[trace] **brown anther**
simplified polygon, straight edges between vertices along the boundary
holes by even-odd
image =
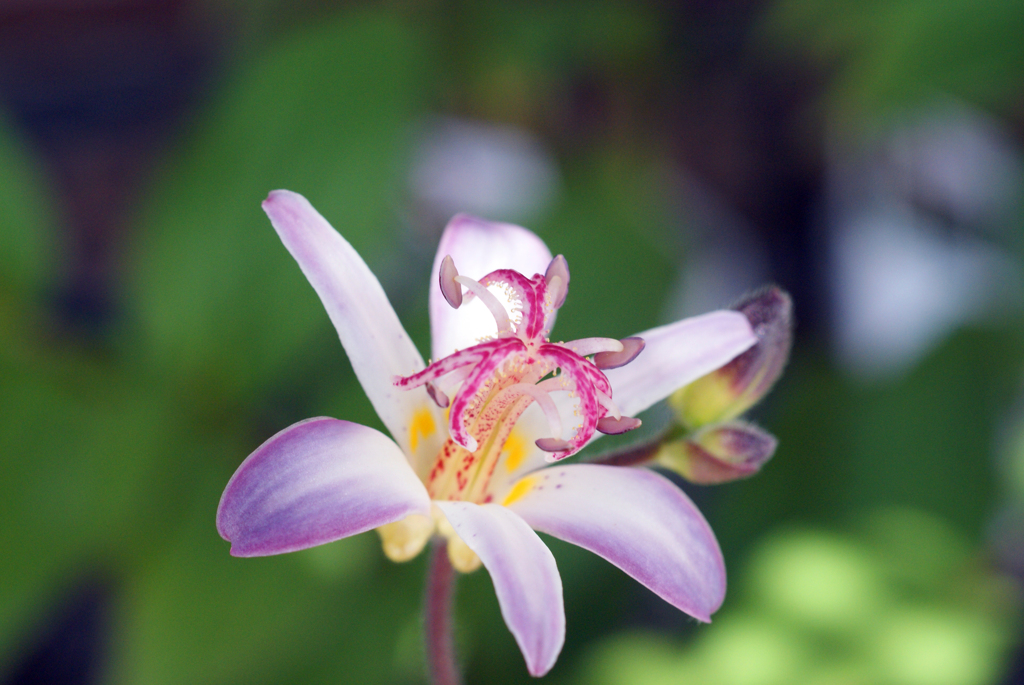
[[[555,276],[559,277],[560,282],[555,290],[550,293],[553,308],[558,309],[563,305],[567,294],[570,277],[566,259],[562,255],[558,255],[552,260],[547,269],[545,275],[546,282],[550,285]]]
[[[624,348],[619,352],[601,352],[594,355],[593,362],[598,369],[612,369],[621,367],[631,362],[641,353],[645,346],[644,339],[637,337],[631,337],[620,340]]]
[[[463,299],[462,286],[454,280],[459,275],[451,255],[446,255],[443,259],[439,269],[439,283],[442,294],[451,307],[457,309],[461,306]]]
[[[636,418],[628,417],[622,417],[618,419],[611,416],[607,416],[597,421],[596,428],[600,433],[612,435],[624,433],[638,428],[641,424],[641,420]]]
[[[555,438],[540,438],[535,441],[536,446],[545,452],[555,452],[566,451],[572,448],[571,444],[567,441]]]

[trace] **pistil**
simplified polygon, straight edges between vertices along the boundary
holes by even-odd
[[[492,478],[512,431],[527,407],[535,402],[548,422],[548,435],[535,439],[536,446],[549,454],[547,461],[561,460],[582,448],[595,432],[620,433],[639,427],[639,419],[623,416],[611,396],[611,386],[601,369],[614,368],[631,362],[645,346],[640,338],[613,339],[597,337],[580,339],[565,343],[552,343],[547,337],[556,310],[565,302],[569,280],[568,264],[560,255],[551,262],[545,274],[528,278],[514,270],[502,269],[491,272],[478,281],[458,273],[453,260],[446,255],[439,268],[439,286],[448,304],[457,309],[470,297],[479,298],[494,316],[497,330],[495,337],[436,361],[419,373],[394,380],[397,386],[408,390],[422,385],[436,404],[449,410],[449,435],[425,481],[431,498],[486,503],[506,482],[492,483]],[[551,392],[566,392],[577,404],[574,414],[582,419],[567,440],[563,435],[563,420]],[[490,288],[502,286],[516,316],[514,323],[504,305]]]

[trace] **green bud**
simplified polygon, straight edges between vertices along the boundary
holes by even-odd
[[[709,428],[686,439],[664,444],[656,457],[657,464],[678,473],[691,482],[708,485],[726,482],[751,476],[758,472],[774,453],[777,443],[773,436],[754,425],[742,422],[734,422]]]
[[[789,355],[792,335],[792,300],[783,290],[773,286],[746,296],[733,308],[746,316],[759,342],[724,366],[696,380],[673,394],[669,400],[684,425],[694,429],[731,420],[739,416],[763,398],[780,375]]]

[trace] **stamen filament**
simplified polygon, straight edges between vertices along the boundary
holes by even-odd
[[[450,391],[466,379],[473,370],[473,366],[463,366],[437,379],[434,385],[440,391],[446,394],[450,394]]]
[[[489,291],[485,286],[481,285],[478,281],[462,275],[458,275],[453,278],[455,282],[465,286],[486,305],[495,319],[499,334],[511,332],[511,325],[507,311],[494,294]]]
[[[600,337],[587,338],[579,339],[564,343],[559,344],[571,350],[580,356],[584,357],[599,353],[615,353],[622,352],[624,348],[623,343],[615,339]]]
[[[621,413],[617,406],[611,398],[600,390],[597,391],[597,396],[600,403],[608,412],[612,416],[617,420],[621,418]]]
[[[562,426],[561,419],[556,405],[548,393],[536,384],[522,383],[511,386],[508,390],[523,393],[531,396],[542,410],[548,422],[553,438],[560,439],[562,434]]]

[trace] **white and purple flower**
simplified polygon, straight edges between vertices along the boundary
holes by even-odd
[[[227,485],[218,509],[217,526],[235,556],[260,556],[296,551],[377,528],[389,558],[401,561],[417,555],[433,535],[446,536],[452,565],[465,572],[482,563],[491,574],[503,616],[535,677],[553,667],[565,639],[561,581],[553,557],[535,530],[586,548],[607,559],[674,606],[706,622],[725,597],[725,566],[712,531],[691,501],[672,482],[649,470],[590,464],[557,464],[603,433],[620,433],[640,425],[632,417],[686,384],[724,365],[757,341],[746,318],[739,312],[719,311],[650,330],[622,341],[597,337],[556,344],[547,338],[570,285],[568,266],[527,229],[459,215],[448,224],[433,267],[430,309],[434,363],[427,366],[404,330],[379,283],[355,251],[300,194],[274,190],[263,204],[275,229],[322,300],[363,387],[392,438],[362,425],[324,417],[299,422],[270,438],[244,461]]]

